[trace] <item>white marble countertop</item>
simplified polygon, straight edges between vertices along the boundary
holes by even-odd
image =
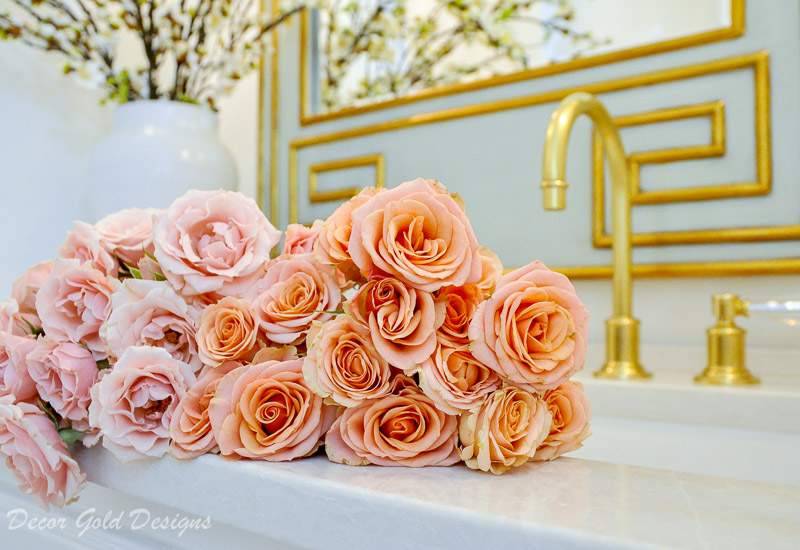
[[[576,459],[563,458],[548,464],[529,464],[500,477],[468,470],[464,467],[414,469],[340,466],[320,456],[290,463],[232,462],[210,454],[193,461],[180,461],[170,458],[123,465],[104,449],[79,450],[78,459],[92,482],[137,497],[177,508],[273,540],[308,548],[346,549],[473,548],[751,548],[795,548],[800,537],[800,488]]]

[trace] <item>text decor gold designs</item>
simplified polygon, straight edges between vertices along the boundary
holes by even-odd
[[[729,58],[610,80],[525,96],[413,115],[409,117],[292,140],[289,144],[289,193],[297,197],[297,154],[302,149],[390,131],[557,102],[576,91],[600,94],[670,82],[742,69],[768,63],[768,52],[763,51]],[[674,277],[800,273],[800,260],[788,259],[749,261],[725,261],[706,263],[639,264],[633,266],[633,275],[639,277]],[[725,242],[761,240],[783,240],[800,238],[800,226],[737,228],[714,231],[716,239]],[[606,278],[611,276],[610,266],[583,266],[559,269],[573,278]],[[755,105],[766,115],[764,127],[757,129],[769,138],[769,102],[764,105]],[[706,231],[682,232],[682,236],[699,239],[689,243],[704,242]],[[756,86],[762,89],[765,97],[769,98],[769,82],[767,77]],[[290,213],[296,210],[296,202],[290,205]],[[769,160],[769,151],[762,152]]]
[[[443,85],[419,91],[415,93],[361,105],[348,107],[321,113],[311,113],[310,100],[308,89],[309,67],[308,34],[309,18],[306,11],[302,12],[301,23],[300,62],[300,125],[303,126],[390,108],[428,99],[456,94],[598,66],[701,45],[737,38],[743,35],[745,30],[745,0],[730,0],[731,24],[726,27],[677,38],[606,53],[577,58],[569,61],[550,64],[509,74],[490,77],[473,81]]]
[[[325,172],[336,171],[365,166],[374,166],[375,172],[374,186],[380,188],[385,187],[385,158],[382,153],[312,164],[309,168],[308,195],[310,203],[321,203],[348,199],[358,194],[363,186],[345,188],[323,191],[318,191],[318,175]]]
[[[755,145],[756,181],[654,191],[642,191],[639,177],[640,165],[717,157],[725,155],[725,120],[722,102],[711,103],[622,116],[614,119],[620,127],[648,124],[704,116],[711,117],[711,144],[705,145],[633,153],[629,154],[632,171],[634,191],[632,201],[633,205],[709,200],[765,195],[771,191],[771,147],[770,122],[769,57],[765,51],[740,66],[727,69],[734,70],[751,68],[753,72],[755,111]],[[663,246],[668,245],[791,240],[800,238],[800,225],[786,225],[641,233],[632,233],[632,246]],[[605,229],[604,159],[595,135],[593,146],[593,208],[592,235],[594,247],[611,248],[612,239]]]

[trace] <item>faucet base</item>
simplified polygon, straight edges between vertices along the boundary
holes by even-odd
[[[639,337],[638,333],[639,321],[632,317],[613,317],[606,320],[606,362],[599,370],[594,373],[595,377],[608,379],[625,380],[647,379],[652,376],[648,373],[639,362],[639,352],[638,347]]]
[[[760,383],[760,379],[749,372],[746,368],[735,366],[711,366],[706,368],[704,372],[694,378],[695,382],[700,383],[718,385],[751,385]]]

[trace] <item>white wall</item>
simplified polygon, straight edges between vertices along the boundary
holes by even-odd
[[[88,218],[87,206],[82,198],[85,191],[88,158],[97,140],[110,128],[114,105],[100,106],[101,92],[84,89],[73,80],[62,75],[57,58],[9,41],[0,41],[0,179],[0,250],[3,260],[0,266],[0,301],[9,295],[12,282],[31,264],[54,256],[73,220]],[[240,191],[255,197],[257,176],[258,112],[259,84],[257,75],[253,74],[241,83],[234,94],[221,102],[220,133],[222,139],[237,161]]]

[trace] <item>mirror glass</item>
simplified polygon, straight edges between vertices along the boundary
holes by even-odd
[[[610,53],[700,34],[731,26],[731,0],[543,0],[324,0],[307,18],[308,41],[302,45],[308,66],[304,84],[312,113],[323,113],[385,100],[459,83],[474,81]]]

